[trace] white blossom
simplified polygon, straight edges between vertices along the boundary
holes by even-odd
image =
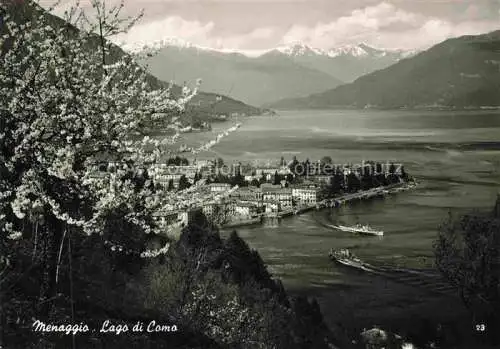
[[[107,214],[124,205],[132,212],[124,218],[138,226],[146,233],[162,233],[168,228],[149,223],[145,218],[167,205],[175,209],[199,207],[204,202],[214,199],[212,195],[200,193],[197,187],[174,193],[164,191],[138,190],[133,182],[124,178],[128,171],[137,173],[173,153],[172,146],[179,140],[181,120],[178,115],[186,110],[185,105],[196,95],[200,81],[193,90],[185,86],[181,98],[172,97],[171,86],[155,90],[149,87],[147,74],[135,61],[124,56],[103,65],[101,50],[89,50],[93,43],[89,27],[73,37],[66,36],[64,30],[57,30],[48,23],[46,17],[35,12],[31,23],[20,25],[6,15],[3,19],[8,31],[1,40],[12,40],[12,47],[3,54],[0,75],[0,117],[5,119],[7,127],[0,132],[0,145],[8,141],[14,152],[5,158],[0,154],[0,171],[7,171],[8,176],[0,178],[0,230],[2,237],[21,238],[23,234],[13,231],[13,225],[4,213],[10,208],[18,220],[37,220],[49,214],[69,225],[78,227],[87,234],[102,234]],[[138,136],[145,132],[142,126],[161,121],[176,132],[162,140]],[[76,210],[70,211],[63,201],[64,194],[93,203],[91,215],[87,216]],[[119,165],[115,173],[99,172],[95,163],[109,152],[119,164],[132,163],[130,167]],[[239,124],[216,136],[213,140],[193,150],[193,154],[208,150],[238,128]],[[145,251],[142,257],[154,257],[169,250],[167,245],[156,251]],[[47,183],[57,181],[64,187],[65,193],[55,192]],[[111,249],[118,253],[132,253],[124,247],[108,242]],[[142,203],[145,209],[141,212],[134,211],[135,203]],[[72,22],[76,27],[83,28],[82,22]],[[10,177],[20,179],[11,182]]]

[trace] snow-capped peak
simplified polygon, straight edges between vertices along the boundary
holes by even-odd
[[[191,49],[199,51],[216,52],[226,54],[239,54],[251,57],[259,56],[268,50],[247,50],[249,51],[235,49],[217,48],[208,47],[197,45],[183,39],[172,37],[168,37],[161,40],[145,43],[136,43],[132,45],[121,45],[125,50],[135,52],[156,52],[165,48],[175,48],[180,50],[187,49]]]
[[[407,58],[416,55],[419,51],[395,50],[389,50],[374,48],[364,43],[356,45],[345,45],[328,49],[323,49],[315,48],[301,42],[293,42],[289,44],[276,47],[276,49],[247,51],[234,49],[220,49],[200,46],[179,38],[168,37],[161,40],[150,42],[139,42],[121,45],[125,50],[135,53],[138,52],[145,52],[149,51],[154,52],[167,47],[174,47],[180,49],[194,49],[202,51],[209,51],[230,54],[238,53],[250,57],[258,57],[264,54],[272,52],[278,52],[292,57],[317,56],[323,56],[332,58],[345,56],[349,57],[362,58],[368,57],[379,58],[389,55],[397,59]]]
[[[364,43],[361,43],[357,45],[345,45],[328,49],[322,49],[314,48],[303,43],[298,42],[278,47],[274,50],[293,57],[302,56],[316,56],[314,55],[327,56],[333,58],[343,56],[348,56],[357,58],[370,57],[379,58],[384,57],[390,54],[395,54],[404,58],[414,55],[415,53],[402,50],[387,50],[374,48]]]
[[[324,55],[325,53],[323,50],[314,48],[299,42],[295,42],[288,45],[284,45],[276,48],[276,50],[284,54],[291,56],[295,56],[316,55]]]
[[[128,51],[134,52],[150,50],[157,50],[166,47],[171,47],[171,46],[179,48],[190,48],[195,46],[189,42],[179,38],[168,37],[161,40],[154,41],[150,42],[137,42],[130,44],[126,44],[122,47]]]
[[[192,44],[192,43],[182,39],[173,37],[169,37],[162,40],[158,43],[159,46],[164,47],[169,46],[173,46],[181,48],[190,48],[196,46]]]
[[[360,45],[346,45],[328,50],[327,55],[331,57],[345,56],[364,57],[369,55],[369,50],[367,50],[368,46],[362,44]]]

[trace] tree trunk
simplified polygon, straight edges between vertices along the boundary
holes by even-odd
[[[56,295],[56,281],[58,257],[59,247],[61,243],[63,235],[63,228],[62,223],[58,219],[51,215],[48,216],[45,225],[39,234],[42,234],[41,245],[42,243],[42,254],[40,260],[43,269],[40,278],[40,292],[38,308],[38,314],[43,317],[48,317],[53,306],[54,298]]]

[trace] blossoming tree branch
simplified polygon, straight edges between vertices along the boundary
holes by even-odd
[[[64,25],[54,25],[53,17],[49,16],[38,6],[28,21],[18,19],[13,4],[0,2],[3,15],[0,42],[1,53],[0,85],[0,240],[4,265],[8,262],[8,246],[17,239],[32,238],[36,249],[37,244],[45,244],[49,250],[59,251],[59,260],[46,262],[58,265],[62,248],[73,232],[85,234],[102,234],[108,216],[113,212],[125,210],[124,218],[147,234],[164,232],[150,217],[165,204],[174,207],[197,205],[200,201],[214,199],[198,197],[197,191],[187,190],[174,193],[155,189],[144,174],[148,167],[174,152],[173,147],[179,136],[179,121],[185,112],[186,105],[197,92],[198,86],[193,89],[184,87],[180,96],[174,96],[171,88],[154,88],[148,81],[148,73],[129,55],[119,54],[110,41],[113,36],[128,30],[141,17],[124,19],[119,15],[124,3],[108,9],[105,1],[91,0],[93,10],[88,14],[77,5],[66,11]],[[146,133],[147,126],[159,121],[174,130],[173,134],[160,140],[149,138]],[[95,177],[97,164],[102,158],[120,164],[114,172]],[[231,128],[212,141],[199,147],[194,152],[207,150],[236,128]],[[166,246],[156,251],[134,251],[145,257],[155,256],[167,250]],[[145,178],[145,182],[138,186],[137,178]],[[111,247],[116,247],[112,241],[107,241]],[[121,246],[112,250],[124,251]]]

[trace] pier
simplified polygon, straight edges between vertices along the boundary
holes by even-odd
[[[316,208],[318,209],[330,207],[338,207],[347,203],[354,201],[364,200],[371,199],[377,197],[384,197],[387,195],[401,191],[412,189],[417,184],[411,183],[401,183],[395,184],[389,186],[373,188],[368,190],[354,193],[346,194],[338,197],[326,199],[321,201],[316,204]]]

